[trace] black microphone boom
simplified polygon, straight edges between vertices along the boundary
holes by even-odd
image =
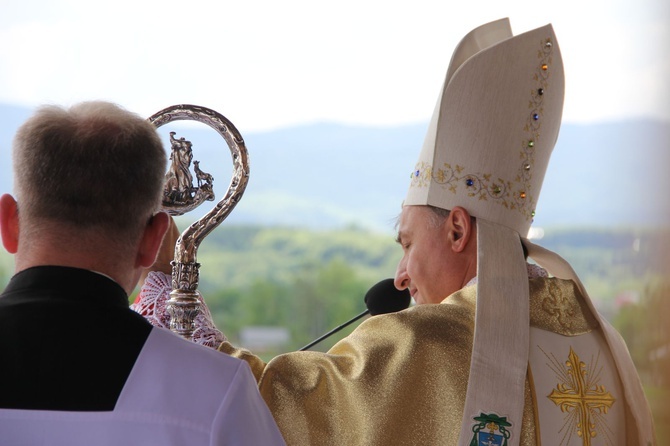
[[[305,351],[324,339],[337,332],[354,322],[366,315],[370,313],[369,309],[364,311],[355,317],[318,338],[307,345],[301,348],[300,351]]]
[[[337,327],[300,349],[301,352],[308,349],[324,339],[339,331],[368,314],[375,315],[383,314],[400,311],[409,307],[411,297],[408,290],[398,290],[394,285],[393,279],[389,278],[379,282],[369,289],[365,296],[364,300],[367,307],[367,310],[341,325]]]

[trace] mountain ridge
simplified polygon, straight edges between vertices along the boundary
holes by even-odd
[[[391,231],[409,183],[409,173],[416,163],[428,122],[389,127],[352,126],[333,123],[314,123],[262,132],[243,133],[250,160],[250,180],[245,194],[228,219],[229,223],[291,226],[313,228],[333,228],[351,225],[379,231]],[[670,202],[663,198],[666,165],[669,160],[670,122],[637,120],[592,124],[564,124],[546,174],[534,225],[651,226],[665,225],[665,216],[670,215]],[[177,134],[193,141],[194,159],[200,161],[200,168],[214,175],[217,200],[224,195],[232,167],[227,147],[217,133],[202,124],[181,124],[176,127]],[[16,129],[32,113],[31,109],[0,104],[0,118],[3,123],[0,132],[0,191],[11,191],[10,145]],[[207,203],[191,214],[194,219],[204,214],[212,205]],[[167,125],[160,130],[168,148]]]

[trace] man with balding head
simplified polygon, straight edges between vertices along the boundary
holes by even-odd
[[[144,269],[153,264],[169,222],[167,214],[158,211],[162,196],[167,157],[155,128],[142,118],[107,102],[86,102],[67,109],[51,106],[41,108],[18,131],[12,148],[16,198],[6,193],[0,199],[0,232],[4,248],[15,256],[15,273],[0,298],[0,443],[10,445],[106,445],[133,444],[190,445],[240,445],[285,444],[258,390],[246,363],[184,340],[163,329],[154,327],[128,307],[128,297]]]

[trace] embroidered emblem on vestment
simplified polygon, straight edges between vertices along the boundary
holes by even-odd
[[[616,400],[604,386],[600,384],[602,368],[598,366],[599,356],[588,365],[579,358],[571,347],[567,360],[563,364],[553,356],[550,356],[543,352],[551,362],[550,367],[556,374],[559,382],[547,397],[558,406],[565,415],[565,422],[558,434],[562,435],[560,445],[568,445],[575,434],[581,439],[581,445],[590,446],[593,439],[600,435],[607,444],[614,444],[612,431],[609,427],[605,416]]]
[[[486,414],[481,412],[480,416],[472,418],[479,423],[472,425],[473,436],[469,446],[507,446],[511,433],[507,428],[513,425],[507,421],[507,417],[500,417],[494,413]]]
[[[554,282],[550,282],[548,286],[549,288],[549,293],[542,301],[542,310],[554,318],[563,329],[570,331],[575,323],[575,316],[577,312],[575,308],[570,306],[570,300],[560,292],[558,285]]]

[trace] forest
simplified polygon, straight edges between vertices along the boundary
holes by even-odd
[[[352,226],[343,229],[319,230],[273,226],[239,226],[223,224],[205,239],[198,250],[198,260],[201,264],[199,289],[212,312],[216,324],[234,344],[249,347],[266,359],[281,353],[298,349],[365,310],[363,297],[368,289],[380,280],[393,276],[401,254],[392,233],[378,233]],[[670,231],[657,229],[567,228],[545,229],[543,238],[534,242],[557,252],[570,262],[584,283],[597,308],[620,332],[627,342],[654,410],[659,438],[670,438],[670,414],[666,402],[670,397],[670,324],[665,320],[670,312]],[[0,257],[0,283],[4,287],[13,272],[13,258],[4,252]],[[314,350],[325,351],[354,328],[358,322],[315,346]],[[188,223],[178,219],[177,223],[183,229]]]

